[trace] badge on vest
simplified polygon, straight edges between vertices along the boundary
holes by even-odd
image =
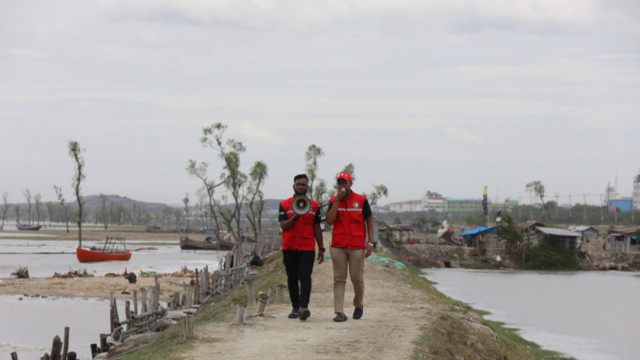
[[[354,208],[357,208],[355,209],[359,208],[359,203],[358,202],[354,202],[353,204]]]

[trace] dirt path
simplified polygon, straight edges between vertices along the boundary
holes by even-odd
[[[420,334],[422,323],[415,318],[425,319],[425,309],[429,306],[425,294],[411,288],[391,272],[402,272],[393,265],[367,261],[365,267],[365,298],[364,317],[359,320],[352,320],[353,287],[348,280],[345,300],[345,310],[350,319],[342,324],[333,322],[333,288],[331,259],[314,268],[310,308],[312,315],[307,321],[287,318],[291,309],[288,302],[267,306],[266,317],[248,318],[245,325],[233,324],[234,318],[197,327],[195,348],[184,355],[184,359],[210,359],[214,358],[235,359],[261,358],[266,359],[281,359],[302,358],[306,360],[323,359],[408,359],[411,355],[414,341]],[[247,307],[247,315],[255,312],[255,305]]]

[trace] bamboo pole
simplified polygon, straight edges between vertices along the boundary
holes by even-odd
[[[64,344],[62,354],[62,360],[66,360],[67,359],[69,344],[70,327],[65,327],[64,332]]]

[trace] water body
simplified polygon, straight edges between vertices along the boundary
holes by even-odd
[[[70,350],[78,353],[80,359],[91,359],[90,343],[99,343],[99,334],[109,332],[109,300],[90,298],[66,298],[58,297],[40,298],[12,295],[0,296],[0,359],[9,359],[11,352],[16,351],[20,359],[38,359],[46,352],[50,352],[52,341],[55,335],[63,337],[65,325],[70,327]],[[88,273],[100,276],[110,272],[121,273],[126,269],[137,273],[141,271],[164,273],[179,271],[185,266],[190,269],[208,267],[213,271],[217,270],[219,262],[227,252],[211,251],[180,250],[177,241],[168,241],[166,245],[154,245],[154,249],[134,251],[129,261],[115,261],[92,263],[79,263],[75,255],[76,241],[34,240],[14,239],[0,239],[0,283],[21,266],[27,266],[31,278],[51,277],[55,272],[64,273],[70,270],[81,270],[86,269]],[[129,240],[126,245],[132,249],[149,246]],[[82,246],[100,245],[104,242],[85,241]],[[120,314],[123,315],[124,301],[119,300]]]
[[[465,302],[477,309],[491,312],[485,319],[503,322],[509,327],[518,328],[521,336],[544,347],[579,359],[594,360],[627,360],[640,358],[640,342],[637,338],[640,333],[640,274],[623,272],[524,272],[482,271],[459,269],[425,269],[426,278],[437,283],[436,288],[450,297]]]

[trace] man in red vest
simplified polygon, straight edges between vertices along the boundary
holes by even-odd
[[[297,214],[294,210],[294,199],[298,196],[306,196],[308,188],[308,178],[306,174],[299,174],[294,177],[294,196],[280,203],[279,216],[279,221],[283,234],[282,240],[283,260],[286,269],[288,288],[293,309],[288,318],[298,318],[305,321],[310,315],[309,304],[311,288],[311,277],[314,263],[316,242],[319,249],[317,257],[319,265],[323,262],[325,249],[323,243],[323,237],[320,225],[321,219],[318,202],[308,198],[311,206],[306,214]]]
[[[371,255],[373,240],[374,228],[372,214],[368,200],[363,196],[351,191],[352,178],[349,173],[341,172],[337,177],[338,194],[330,200],[330,208],[326,217],[327,224],[333,225],[330,253],[332,258],[334,277],[334,310],[336,314],[334,321],[342,322],[348,319],[344,312],[344,299],[347,275],[349,272],[355,293],[353,303],[355,307],[353,314],[353,319],[361,319],[363,312],[364,280],[363,275],[365,258]]]

